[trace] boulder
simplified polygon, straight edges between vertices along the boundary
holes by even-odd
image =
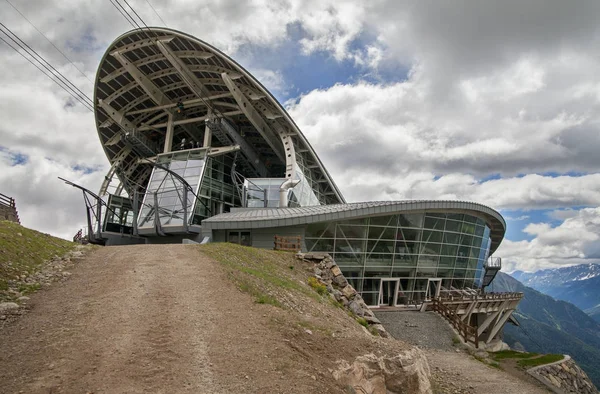
[[[358,302],[355,300],[351,300],[353,301],[349,302],[348,307],[351,311],[353,313],[356,315],[361,317],[364,316],[364,310],[360,307]]]
[[[338,275],[340,276],[335,276],[333,279],[333,283],[337,285],[338,287],[343,288],[347,286],[348,285],[348,281],[346,279],[343,275]]]
[[[418,394],[432,393],[429,365],[424,355],[420,350],[414,348],[394,356],[385,355],[379,357],[373,354],[369,354],[357,357],[351,365],[345,361],[340,362],[339,368],[333,372],[334,378],[346,387],[351,387],[356,393],[377,394],[399,394],[403,393]]]

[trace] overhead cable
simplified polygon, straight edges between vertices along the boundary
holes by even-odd
[[[93,83],[82,70],[80,70],[68,56],[62,51],[43,33],[24,15],[20,11],[19,9],[10,2],[10,0],[5,0],[8,4],[20,14],[29,24],[49,42],[70,64],[83,76],[91,83]]]
[[[93,101],[84,93],[72,83],[60,72],[14,33],[10,29],[0,22],[0,31],[9,39],[31,57],[31,59],[28,58],[16,48],[3,39],[4,42],[14,50],[33,64],[32,59],[47,70],[48,74],[35,65],[42,72],[65,90],[74,98],[88,109],[93,111]]]

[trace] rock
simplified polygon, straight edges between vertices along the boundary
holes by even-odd
[[[365,313],[364,312],[363,318],[370,324],[381,324],[381,321],[377,318],[373,316],[370,316]]]
[[[6,320],[7,316],[6,318],[6,315],[0,315],[0,320]]]
[[[19,305],[13,302],[4,302],[0,303],[0,312],[4,312],[18,309],[19,307]]]
[[[412,393],[417,394],[432,393],[429,365],[424,355],[420,350],[414,348],[394,356],[384,356],[378,357],[373,354],[369,354],[357,357],[353,363],[349,364],[345,361],[341,362],[340,366],[333,374],[334,378],[345,386],[351,387],[357,393],[373,394],[378,393]]]
[[[26,301],[30,299],[30,298],[26,296],[22,296],[17,299],[20,302]]]
[[[345,277],[346,276],[340,275],[333,277],[333,283],[337,285],[338,287],[343,288],[347,286],[348,284],[348,282]]]
[[[342,273],[339,267],[338,266],[334,266],[331,268],[331,272],[335,278],[336,277],[342,275]]]
[[[348,285],[341,290],[343,295],[348,299],[350,300],[356,295],[356,291],[352,286]]]
[[[349,301],[348,307],[354,314],[361,317],[364,316],[364,312],[362,308],[360,307],[358,302],[354,300],[350,302]]]

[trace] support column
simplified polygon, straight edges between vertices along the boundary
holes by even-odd
[[[172,151],[172,145],[173,141],[174,129],[173,114],[169,112],[168,117],[167,126],[167,130],[165,138],[164,150],[163,153],[167,153]]]
[[[210,127],[205,122],[205,130],[204,135],[203,148],[209,148],[211,145],[212,133]],[[211,113],[209,110],[209,117]]]

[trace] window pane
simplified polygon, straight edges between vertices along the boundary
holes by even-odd
[[[444,229],[444,225],[445,219],[437,218],[426,217],[425,220],[424,228],[429,229],[433,229],[442,230]]]
[[[396,227],[397,223],[397,217],[398,216],[395,215],[391,216],[384,216],[374,217],[370,218],[370,225],[383,226],[389,226]]]
[[[419,241],[421,237],[421,230],[413,229],[402,228],[398,228],[396,239],[400,240],[409,241]]]
[[[441,251],[441,255],[446,256],[456,256],[457,254],[458,247],[454,245],[449,245],[443,244],[442,247]]]
[[[427,254],[431,255],[433,254],[438,255],[440,254],[441,244],[425,243],[423,243],[421,249],[421,254]]]
[[[461,226],[461,222],[454,221],[448,220],[446,223],[446,228],[445,226],[446,231],[459,232],[460,232]]]
[[[367,234],[366,229],[367,231],[367,226],[357,226],[337,225],[337,229],[336,236],[338,238],[366,238]]]
[[[308,252],[329,252],[327,253],[333,252],[334,248],[334,239],[320,238],[322,239],[306,238],[305,241]]]
[[[395,241],[388,241],[378,240],[380,241],[373,240],[369,240],[367,244],[367,251],[373,253],[373,252],[388,253],[393,253],[394,251],[394,247]]]
[[[370,226],[369,229],[368,238],[371,239],[386,239],[391,240],[396,239],[396,228],[384,227],[376,227]]]
[[[442,235],[443,233],[439,231],[435,231],[425,230],[423,231],[422,240],[424,242],[436,242],[441,243],[442,241]]]
[[[421,228],[423,224],[423,214],[403,214],[399,215],[399,226],[404,227],[406,227]]]

